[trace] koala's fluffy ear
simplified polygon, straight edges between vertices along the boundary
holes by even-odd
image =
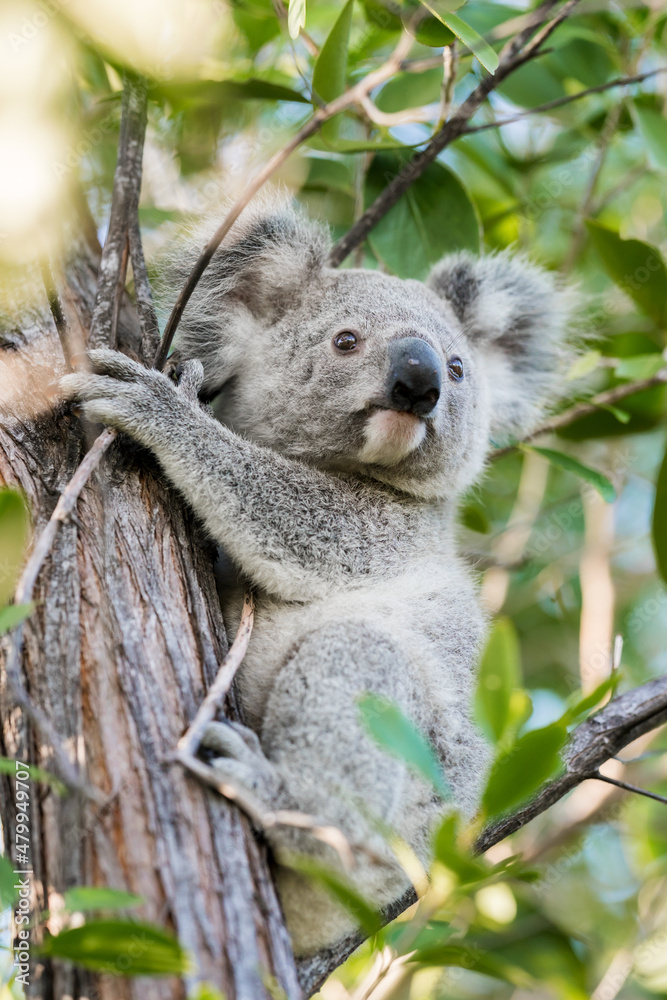
[[[185,309],[177,336],[177,351],[183,359],[200,358],[205,370],[204,395],[211,395],[233,375],[239,356],[251,349],[251,337],[300,302],[326,263],[330,247],[330,237],[322,227],[310,221],[286,199],[273,196],[255,200],[244,212],[213,256]],[[225,215],[224,205],[215,215],[215,219],[193,227],[184,235],[177,236],[164,252],[162,263],[159,296],[165,307],[171,307],[202,250]]]
[[[481,258],[462,252],[445,258],[432,269],[427,285],[449,303],[463,327],[464,335],[484,353],[492,396],[492,417],[491,436],[496,440],[526,433],[539,422],[546,408],[556,400],[562,391],[564,372],[573,353],[568,349],[569,323],[575,303],[572,290],[559,287],[555,276],[520,257],[504,252]]]

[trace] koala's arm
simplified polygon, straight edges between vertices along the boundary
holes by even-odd
[[[94,374],[77,373],[63,377],[62,386],[66,396],[80,400],[87,418],[119,429],[153,452],[169,479],[177,487],[212,534],[253,582],[284,599],[298,600],[311,596],[329,583],[365,574],[378,542],[378,503],[370,504],[360,488],[246,441],[219,423],[159,372],[146,369],[116,351],[91,351],[90,359]]]

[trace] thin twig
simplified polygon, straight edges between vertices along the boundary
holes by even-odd
[[[458,64],[458,54],[456,42],[451,43],[453,44],[443,47],[443,79],[441,89],[441,95],[439,115],[436,130],[439,130],[446,122],[450,115]]]
[[[524,437],[521,441],[495,450],[490,456],[491,460],[496,460],[514,451],[519,444],[528,442],[540,435],[556,431],[570,425],[580,419],[597,412],[602,408],[614,405],[624,399],[639,392],[667,383],[667,368],[663,368],[652,377],[632,382],[625,383],[600,393],[588,400],[574,405],[544,422]]]
[[[318,130],[324,122],[350,107],[360,104],[370,91],[394,75],[401,67],[414,41],[407,32],[403,32],[395,50],[382,66],[368,74],[354,86],[339,97],[317,109],[313,115],[289,142],[273,156],[249,183],[242,194],[232,206],[224,220],[203,249],[175,303],[166,325],[153,365],[161,371],[164,366],[177,328],[185,308],[197,284],[217,249],[254,195],[301,144]]]
[[[600,85],[586,89],[526,110],[503,119],[465,128],[461,134],[472,134],[501,127],[522,120],[535,114],[544,113],[567,105],[580,100],[588,96],[614,88],[628,86],[641,82],[658,74],[667,72],[667,67],[662,67],[639,75],[616,79]]]
[[[43,258],[40,263],[42,277],[49,305],[57,331],[66,364],[68,370],[72,370],[72,362],[74,353],[72,344],[70,342],[70,332],[67,325],[61,303],[56,289],[50,264],[48,258]]]
[[[120,267],[116,286],[113,299],[112,314],[108,345],[114,350],[117,346],[117,338],[118,322],[123,298],[125,291],[129,258],[129,240],[126,234],[122,250]]]
[[[607,776],[597,770],[588,777],[602,781],[628,791],[647,797],[667,805],[667,797],[663,796],[627,782]]]
[[[285,825],[307,830],[315,837],[337,851],[346,868],[354,867],[354,854],[347,840],[337,827],[321,824],[314,817],[290,810],[268,811],[260,800],[246,790],[222,780],[213,768],[196,757],[206,729],[214,719],[217,711],[222,705],[246,653],[253,627],[255,606],[252,594],[246,591],[241,619],[235,638],[219,669],[216,677],[190,726],[179,741],[174,757],[184,767],[205,783],[239,806],[259,828],[265,830],[281,825]]]
[[[129,221],[137,211],[141,183],[143,150],[147,116],[147,92],[145,80],[133,76],[127,71],[124,82],[118,155],[115,172],[109,226],[100,262],[97,293],[90,330],[89,347],[94,348],[109,346],[112,340],[114,305],[122,271],[122,261],[128,235]]]
[[[138,212],[132,212],[129,221],[129,243],[136,303],[142,333],[141,348],[141,357],[146,364],[150,363],[156,352],[160,340],[158,319],[153,304],[151,289],[145,262],[138,216]]]
[[[373,203],[333,249],[329,259],[330,266],[337,267],[398,201],[407,190],[447,146],[461,135],[469,120],[495,88],[514,71],[539,54],[541,47],[560,23],[569,15],[578,0],[568,0],[555,17],[547,24],[526,44],[527,39],[534,27],[534,21],[540,21],[555,4],[555,0],[548,0],[535,13],[535,17],[525,29],[505,47],[501,53],[499,65],[494,75],[486,75],[474,90],[443,126],[432,138],[425,149],[415,155],[389,183]]]
[[[240,623],[234,640],[222,662],[215,679],[187,730],[178,742],[177,751],[178,757],[182,762],[184,757],[195,757],[206,729],[214,719],[217,711],[221,707],[246,653],[254,621],[254,598],[250,592],[246,592]]]
[[[258,829],[266,831],[281,825],[305,830],[321,842],[325,843],[338,853],[345,868],[350,871],[355,865],[354,851],[339,827],[321,824],[315,817],[289,810],[267,810],[261,800],[248,790],[237,785],[225,781],[217,774],[215,769],[198,758],[183,754],[177,750],[174,758],[188,771],[194,775],[204,784],[212,788],[229,801],[234,802],[251,820]]]

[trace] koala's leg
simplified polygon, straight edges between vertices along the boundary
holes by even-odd
[[[402,763],[385,753],[367,734],[360,720],[358,697],[369,690],[397,702],[406,714],[413,714],[414,692],[406,657],[386,633],[361,621],[327,625],[305,637],[277,674],[268,702],[260,739],[272,778],[261,765],[251,789],[260,797],[275,793],[274,808],[295,810],[315,817],[320,824],[338,826],[352,848],[356,864],[346,875],[363,895],[380,907],[403,893],[411,885],[386,841],[386,830],[393,830],[408,841],[426,861],[429,828],[441,806],[427,786],[416,778]],[[356,927],[353,917],[332,901],[328,894],[288,867],[291,855],[308,855],[329,868],[343,872],[341,859],[335,850],[308,831],[284,824],[265,831],[280,866],[276,878],[296,952],[304,954],[337,940]],[[224,777],[242,782],[250,761],[246,744],[231,746],[238,734],[229,729],[227,737],[218,730],[226,753],[236,758],[216,761]]]

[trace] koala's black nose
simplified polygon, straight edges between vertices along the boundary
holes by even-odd
[[[438,401],[441,388],[442,367],[438,354],[423,340],[416,337],[407,337],[391,341],[389,345],[389,377],[388,392],[392,404],[396,409],[413,413],[419,416],[426,416],[432,412]]]

